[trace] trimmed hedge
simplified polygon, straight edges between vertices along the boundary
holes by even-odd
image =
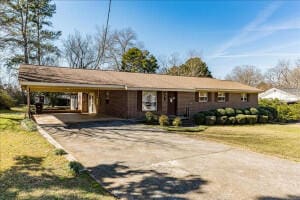
[[[273,118],[273,116],[272,112],[265,108],[260,107],[258,108],[253,107],[249,108],[241,109],[237,109],[226,107],[228,108],[221,108],[214,110],[205,111],[197,113],[194,116],[194,120],[195,124],[200,125],[215,125],[213,124],[224,125],[245,124],[266,123],[271,119]]]
[[[239,124],[245,124],[246,122],[246,115],[242,114],[238,114],[235,118],[236,118],[236,123]]]
[[[206,125],[214,125],[216,122],[216,116],[206,116],[205,121]]]
[[[168,126],[169,124],[169,120],[168,116],[164,115],[161,115],[159,118],[159,124],[162,126]]]
[[[216,113],[216,116],[225,116],[226,114],[226,110],[221,108],[219,109],[217,109],[215,113]]]
[[[270,118],[266,115],[259,115],[258,120],[259,123],[267,123],[268,122],[268,118]]]
[[[150,124],[154,124],[157,123],[158,119],[158,116],[154,114],[151,112],[146,112],[145,115],[145,119],[146,123]]]
[[[205,123],[205,118],[206,120],[205,116],[206,118],[205,114],[200,112],[201,113],[196,113],[194,116],[194,123],[197,125],[204,125]]]
[[[241,114],[243,114],[243,111],[240,109],[236,109],[235,111],[236,115]]]
[[[246,117],[248,125],[249,124],[253,124],[257,123],[257,118],[258,120],[257,115],[247,115]]]
[[[173,121],[172,124],[173,126],[178,127],[182,125],[182,121],[180,117],[176,117]]]
[[[251,113],[250,110],[246,109],[243,109],[243,114],[248,115],[252,114]]]
[[[236,123],[236,117],[232,116],[228,118],[227,123],[227,124],[231,124],[232,125]]]
[[[226,114],[228,116],[235,116],[235,110],[232,108],[225,108]]]
[[[258,109],[252,107],[251,109],[250,107],[250,111],[251,115],[258,115],[259,113]]]
[[[217,124],[223,125],[227,123],[227,121],[228,117],[226,116],[220,116],[222,117],[217,117]]]

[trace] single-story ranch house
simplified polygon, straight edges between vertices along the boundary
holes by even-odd
[[[71,93],[73,98],[77,102],[76,109],[83,113],[101,114],[125,118],[139,118],[144,116],[145,112],[150,111],[159,114],[173,115],[189,117],[193,116],[196,112],[224,107],[242,108],[249,107],[255,107],[258,103],[258,94],[261,90],[237,82],[220,80],[212,78],[205,78],[151,74],[124,72],[107,71],[99,70],[75,69],[60,67],[54,67],[30,65],[21,65],[19,71],[19,81],[22,88],[28,92],[62,92]]]

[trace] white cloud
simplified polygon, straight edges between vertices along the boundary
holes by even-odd
[[[300,53],[296,52],[298,53],[283,53],[280,52],[276,53],[251,53],[239,54],[223,55],[219,55],[218,58],[234,58],[251,57],[285,57],[289,56],[296,57],[300,56]]]
[[[253,35],[253,30],[258,29],[260,25],[267,21],[280,6],[282,2],[272,2],[272,3],[259,13],[256,18],[244,27],[238,34],[234,36],[229,40],[220,46],[211,57],[212,58],[216,58],[221,56],[225,54],[227,50],[233,47],[250,42],[255,41],[263,37],[265,37],[273,33],[275,31],[273,30],[272,30],[264,32],[259,32],[259,31],[254,34]]]
[[[276,56],[280,57],[287,56],[300,56],[300,54],[299,52],[293,53],[287,52],[283,52],[283,50],[287,51],[286,50],[292,47],[296,47],[300,49],[300,41],[294,41],[286,43],[273,45],[266,48],[258,49],[257,49],[251,52],[248,52],[240,54],[225,54],[216,56],[213,58],[230,58],[249,57],[253,57],[270,56],[268,57]]]

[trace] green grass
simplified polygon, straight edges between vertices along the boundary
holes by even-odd
[[[27,132],[20,128],[20,123],[24,116],[24,109],[19,108],[12,111],[0,110],[0,199],[47,199],[115,199],[104,191],[104,189],[86,174],[75,176],[69,168],[68,165],[69,162],[62,156],[55,154],[55,148],[51,145],[37,132]]]
[[[203,139],[208,139],[228,144],[235,145],[258,152],[276,156],[283,158],[292,160],[300,162],[300,125],[291,125],[287,124],[283,125],[271,124],[261,125],[239,126],[212,126],[208,128],[204,131],[194,134],[193,136]]]

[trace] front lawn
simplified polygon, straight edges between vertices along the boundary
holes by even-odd
[[[11,111],[0,110],[0,199],[56,199],[114,199],[110,195],[105,192],[98,184],[87,175],[83,174],[75,177],[68,167],[68,161],[62,156],[55,154],[55,148],[36,132],[28,132],[21,129],[20,122],[24,117],[24,113],[22,109]]]
[[[300,162],[300,125],[282,125],[268,124],[264,125],[256,125],[234,126],[212,126],[203,131],[192,135],[198,138],[204,139],[208,139],[229,144],[234,145],[262,153],[264,153]]]

